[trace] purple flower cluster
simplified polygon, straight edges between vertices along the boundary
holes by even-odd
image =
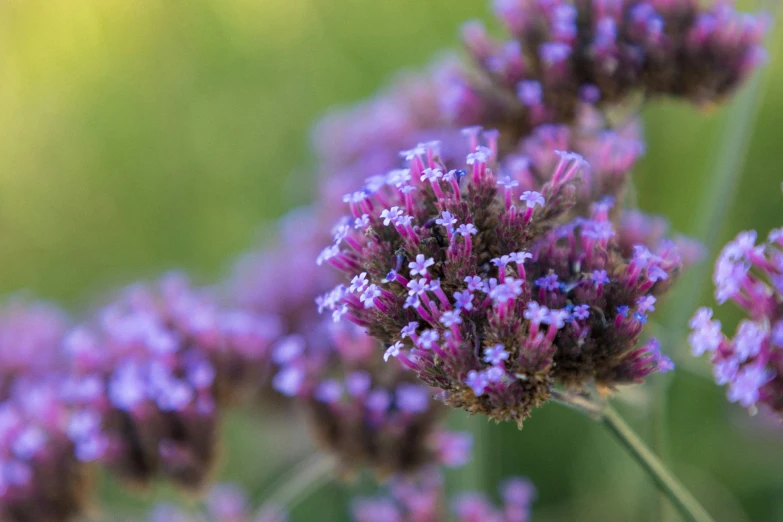
[[[762,405],[783,419],[783,228],[771,231],[766,242],[757,245],[757,234],[753,231],[743,232],[725,246],[718,258],[714,272],[715,296],[719,304],[732,300],[747,312],[748,318],[740,321],[733,338],[724,335],[720,321],[713,319],[713,310],[701,307],[689,323],[693,330],[688,340],[696,357],[710,352],[716,384],[728,385],[727,398],[754,412]]]
[[[230,484],[216,484],[211,488],[201,509],[195,512],[186,511],[172,504],[158,504],[147,516],[144,522],[286,522],[288,518],[286,513],[283,509],[273,506],[263,507],[254,513],[251,508],[246,493],[240,487]]]
[[[88,467],[75,458],[72,444],[67,435],[67,424],[71,411],[60,399],[61,377],[54,372],[58,369],[59,347],[68,323],[63,313],[51,305],[14,300],[7,304],[0,312],[0,520],[38,521],[66,520],[80,511],[85,503],[89,476]]]
[[[215,458],[219,412],[230,399],[244,392],[244,387],[255,387],[266,372],[272,341],[278,336],[279,326],[275,318],[220,308],[207,292],[193,289],[183,276],[173,274],[164,278],[156,288],[139,285],[128,288],[119,299],[103,309],[95,321],[73,329],[62,344],[71,366],[60,395],[73,408],[66,430],[75,447],[76,456],[83,461],[99,460],[123,478],[143,483],[161,473],[184,487],[199,487],[207,477]]]
[[[584,0],[556,0],[543,2],[523,0],[495,0],[495,11],[501,23],[511,35],[511,40],[500,42],[488,36],[480,23],[472,22],[464,27],[464,41],[476,68],[452,76],[448,89],[441,98],[444,112],[463,125],[481,124],[498,128],[515,140],[544,122],[571,122],[582,102],[615,106],[627,101],[632,93],[639,92],[646,96],[668,95],[684,98],[700,104],[718,101],[733,91],[765,58],[762,41],[767,25],[767,16],[738,13],[729,2],[719,1],[705,7],[695,0],[674,1],[664,0],[595,2]]]
[[[349,323],[336,323],[324,322],[321,334],[331,342],[322,346],[306,343],[300,335],[287,336],[276,346],[273,357],[280,368],[273,381],[275,388],[283,394],[297,397],[309,416],[317,439],[325,449],[336,455],[343,474],[353,473],[363,466],[369,467],[381,476],[410,472],[426,464],[437,462],[450,466],[462,466],[470,457],[471,439],[468,434],[443,431],[438,425],[444,409],[432,400],[430,389],[416,382],[400,364],[383,364],[377,356],[377,341],[366,335],[363,329]]]
[[[512,478],[505,481],[500,487],[502,503],[498,508],[483,494],[475,492],[465,492],[454,497],[451,502],[450,517],[443,485],[443,478],[437,471],[428,470],[415,477],[396,478],[388,487],[390,495],[383,497],[355,499],[352,511],[354,522],[440,522],[451,519],[455,522],[528,522],[531,518],[531,506],[536,497],[536,490],[529,480],[522,478]]]
[[[635,348],[656,298],[680,269],[681,259],[672,242],[655,251],[639,244],[628,258],[619,253],[609,215],[611,203],[597,203],[591,219],[578,217],[561,226],[576,199],[579,172],[588,167],[581,156],[564,151],[539,191],[517,183],[496,160],[496,133],[485,133],[486,146],[478,144],[478,132],[468,131],[472,150],[461,169],[448,169],[438,156],[437,144],[423,144],[403,153],[408,167],[368,179],[363,189],[344,196],[352,215],[341,222],[334,244],[323,251],[317,262],[332,265],[350,275],[350,285],[340,285],[321,299],[322,306],[330,308],[335,321],[346,319],[364,328],[387,346],[386,357],[396,357],[428,385],[442,390],[441,398],[450,405],[499,420],[513,419],[520,423],[547,398],[556,381],[576,388],[593,382],[606,387],[640,381],[651,372],[672,369],[671,361],[660,353],[656,340]]]

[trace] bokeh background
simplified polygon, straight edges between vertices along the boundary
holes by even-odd
[[[264,239],[276,219],[314,194],[309,130],[313,120],[333,105],[348,104],[373,93],[399,69],[425,65],[443,48],[457,48],[459,24],[470,18],[490,19],[487,2],[480,0],[134,0],[5,0],[0,6],[0,293],[24,292],[61,301],[77,316],[105,289],[182,266],[203,282],[217,281],[237,254]],[[769,64],[758,80],[729,106],[698,109],[662,100],[645,108],[649,152],[635,175],[639,206],[668,216],[676,230],[709,238],[717,246],[747,227],[765,231],[783,223],[783,132],[783,57],[780,52],[783,30],[773,32]],[[619,408],[720,521],[783,521],[783,427],[729,404],[711,380],[707,363],[690,358],[683,327],[698,304],[714,304],[707,284],[715,249],[707,261],[694,269],[679,292],[656,315],[669,352],[680,365],[673,378],[655,377],[647,387],[619,396]],[[552,404],[537,412],[522,431],[455,413],[451,422],[478,434],[478,446],[472,465],[449,476],[449,485],[495,491],[496,481],[509,474],[526,474],[540,489],[534,521],[583,521],[674,520],[644,475],[602,428],[574,413]],[[310,452],[304,427],[284,413],[255,411],[237,412],[228,418],[219,478],[240,481],[260,501],[277,479]],[[137,518],[154,500],[178,498],[164,485],[145,491],[128,491],[103,476],[93,519],[106,513]],[[351,486],[328,485],[296,507],[291,520],[346,521],[350,493],[370,487],[361,479]],[[738,318],[726,305],[719,315],[729,325]],[[666,401],[652,398],[666,392]]]

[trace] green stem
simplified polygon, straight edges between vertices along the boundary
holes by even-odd
[[[328,457],[317,453],[292,469],[282,477],[270,488],[270,492],[265,497],[264,506],[284,507],[291,512],[300,502],[319,489],[331,480],[331,475],[335,468],[335,459]]]
[[[553,400],[585,414],[604,425],[611,432],[655,483],[658,488],[672,503],[685,520],[692,522],[714,522],[711,516],[682,484],[679,480],[674,477],[661,461],[646,445],[625,421],[610,406],[598,404],[587,397],[557,391],[553,391],[552,396]]]

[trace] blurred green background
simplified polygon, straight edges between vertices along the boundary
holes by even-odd
[[[252,245],[263,229],[294,205],[308,201],[314,193],[308,132],[312,121],[333,104],[346,104],[371,94],[400,67],[423,66],[441,49],[456,46],[458,26],[468,18],[490,18],[486,2],[473,0],[202,0],[176,1],[134,0],[11,0],[0,3],[0,251],[5,269],[0,273],[0,292],[24,290],[59,300],[76,312],[107,287],[183,266],[207,283],[219,277],[236,254]],[[779,51],[783,31],[776,31],[759,96],[752,97],[761,109],[749,129],[740,128],[730,106],[706,110],[669,102],[654,102],[645,111],[649,151],[635,176],[641,208],[668,215],[677,231],[694,234],[707,227],[722,243],[744,228],[768,229],[783,223],[781,140],[783,59]],[[783,427],[754,418],[724,400],[723,391],[711,383],[707,361],[691,360],[680,331],[697,304],[714,304],[706,285],[699,300],[693,293],[711,270],[710,261],[694,269],[687,289],[657,313],[670,337],[665,347],[681,365],[675,376],[620,396],[620,407],[631,422],[664,453],[674,470],[720,521],[783,521]],[[537,412],[522,431],[455,414],[453,422],[482,435],[472,467],[450,477],[451,483],[494,492],[497,480],[509,474],[528,474],[541,491],[533,520],[627,521],[660,519],[657,496],[649,482],[601,427],[553,404]],[[259,500],[273,480],[308,451],[304,428],[279,414],[240,413],[229,417],[220,478],[241,480]],[[716,218],[704,223],[700,207],[718,182],[720,154],[732,153],[743,138],[749,141],[748,159],[741,163],[740,180],[716,205]],[[292,520],[345,521],[347,489],[332,485],[301,503]],[[106,478],[95,517],[104,512],[139,514],[148,501],[172,495],[166,488],[140,494],[127,492]],[[667,391],[666,408],[655,413],[651,394]],[[729,325],[738,318],[726,305],[720,315]],[[682,299],[691,299],[695,306],[683,311]]]

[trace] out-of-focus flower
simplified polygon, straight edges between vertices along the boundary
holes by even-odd
[[[61,355],[58,348],[62,338],[69,325],[66,315],[55,306],[41,302],[30,302],[20,298],[13,298],[0,309],[0,396],[5,396],[16,377],[42,376],[50,372],[58,370],[61,362]]]
[[[546,124],[533,129],[530,135],[521,140],[515,149],[499,156],[502,160],[502,173],[510,179],[519,183],[520,191],[539,190],[543,184],[549,181],[561,159],[558,151],[573,151],[585,159],[589,168],[582,169],[577,193],[578,201],[572,213],[584,216],[589,214],[591,204],[607,196],[623,201],[626,187],[630,179],[633,168],[646,151],[640,122],[632,120],[617,130],[607,130],[602,119],[595,111],[585,109],[574,126]]]
[[[270,245],[243,254],[237,260],[226,284],[230,300],[237,306],[261,314],[280,316],[283,334],[298,333],[304,336],[313,331],[310,341],[317,341],[315,333],[318,324],[321,320],[314,305],[315,298],[334,284],[334,275],[315,269],[313,262],[322,247],[322,243],[330,238],[331,219],[321,214],[322,208],[318,206],[297,208],[281,219]]]
[[[494,505],[484,494],[476,492],[464,492],[454,496],[449,503],[443,485],[443,478],[437,471],[428,470],[415,477],[401,477],[394,480],[388,485],[389,495],[356,499],[352,507],[353,521],[358,522],[442,522],[447,519],[456,522],[528,522],[531,518],[531,506],[536,497],[536,490],[529,480],[522,478],[512,478],[505,481],[500,487],[502,503],[498,506]]]
[[[539,190],[524,190],[501,173],[495,177],[497,135],[489,134],[486,147],[475,143],[461,170],[449,170],[439,158],[435,144],[423,144],[403,153],[409,163],[404,177],[393,171],[382,184],[375,181],[346,196],[352,219],[367,216],[365,221],[322,252],[317,262],[332,265],[352,276],[351,286],[339,286],[323,298],[337,320],[345,319],[365,328],[387,347],[386,357],[396,357],[428,385],[442,390],[440,397],[450,405],[499,420],[513,419],[521,424],[532,408],[544,403],[556,381],[575,388],[594,383],[604,387],[640,381],[651,372],[670,370],[672,362],[660,353],[656,340],[640,348],[635,348],[656,298],[679,270],[682,262],[673,244],[667,243],[655,251],[639,244],[628,258],[620,253],[609,217],[611,202],[596,203],[591,219],[578,217],[561,226],[575,202],[580,171],[588,167],[579,154],[559,152],[559,160]]]
[[[162,279],[157,288],[139,285],[128,288],[117,301],[104,308],[96,321],[74,329],[65,340],[64,348],[70,360],[70,371],[62,393],[73,409],[67,427],[68,435],[75,445],[77,458],[84,461],[98,460],[126,479],[145,482],[160,472],[184,487],[199,487],[207,477],[215,458],[218,417],[228,400],[257,385],[267,371],[272,341],[279,335],[279,323],[275,318],[242,311],[221,308],[207,292],[194,289],[182,275],[172,274]]]
[[[356,106],[327,116],[316,128],[315,136],[319,158],[319,207],[324,216],[332,220],[341,214],[340,198],[365,180],[368,172],[390,172],[399,165],[399,150],[413,142],[439,140],[439,155],[444,162],[458,161],[472,151],[471,142],[464,139],[459,129],[447,115],[433,110],[439,91],[456,68],[450,61],[448,66],[440,64],[418,76],[407,76],[405,81],[395,83],[374,97]],[[504,130],[497,142],[499,156],[504,158],[506,174],[522,186],[544,182],[558,160],[554,150],[569,150],[579,153],[590,162],[592,169],[584,174],[579,197],[586,203],[580,206],[583,212],[601,195],[621,196],[633,166],[645,150],[640,123],[633,118],[614,130],[602,114],[588,104],[582,104],[568,125],[552,123],[546,120],[521,132]],[[469,121],[482,126],[493,123],[477,117]]]
[[[313,141],[319,160],[322,193],[341,196],[366,177],[368,172],[385,172],[397,164],[399,150],[411,142],[437,138],[447,142],[446,148],[452,144],[459,149],[453,152],[462,153],[458,128],[449,127],[439,106],[439,102],[446,77],[455,73],[458,66],[456,58],[451,57],[435,61],[425,72],[406,72],[397,76],[388,86],[374,96],[349,107],[331,111],[313,128]],[[332,203],[326,198],[321,204],[328,206]]]
[[[479,22],[469,22],[464,29],[464,42],[475,64],[475,69],[452,75],[445,95],[441,97],[444,112],[463,125],[479,124],[497,128],[515,140],[544,122],[572,122],[581,103],[615,106],[625,103],[634,92],[650,97],[664,95],[679,97],[701,104],[719,101],[733,91],[767,57],[761,45],[768,22],[767,16],[738,13],[729,2],[718,1],[706,6],[694,0],[675,2],[664,0],[600,2],[559,0],[540,2],[524,0],[495,0],[494,5],[499,21],[511,35],[511,40],[500,42],[488,36]]]
[[[75,458],[73,445],[67,436],[67,421],[71,412],[60,398],[60,388],[62,383],[60,349],[62,338],[69,325],[65,315],[56,307],[43,303],[12,300],[0,310],[0,520],[12,522],[70,520],[82,511],[89,493],[90,473],[89,467]]]
[[[287,522],[288,517],[284,509],[276,506],[265,506],[254,512],[250,505],[245,491],[236,485],[221,483],[213,486],[207,495],[203,506],[196,510],[187,511],[173,504],[160,504],[153,508],[146,518],[146,522]]]
[[[53,377],[31,379],[21,378],[16,380],[6,398],[0,404],[0,519],[11,522],[26,522],[71,520],[81,512],[89,495],[90,471],[86,464],[78,460],[74,453],[74,446],[68,437],[67,424],[71,411],[59,398],[61,381],[60,377]]]
[[[337,456],[338,466],[343,474],[353,473],[367,466],[381,476],[411,472],[427,464],[438,463],[450,466],[462,466],[470,458],[471,438],[466,434],[443,431],[439,425],[444,409],[434,400],[428,387],[420,384],[396,361],[385,364],[379,357],[377,341],[367,335],[362,328],[351,324],[323,322],[319,333],[331,341],[326,345],[307,344],[301,336],[291,336],[282,340],[275,349],[275,362],[280,366],[272,384],[282,393],[296,397],[305,408],[316,438],[327,451]]]
[[[715,296],[719,304],[731,300],[744,309],[748,317],[740,322],[732,339],[723,333],[721,322],[712,318],[713,312],[710,308],[700,308],[689,323],[692,329],[689,340],[694,356],[710,353],[716,384],[728,386],[727,398],[754,412],[763,405],[783,419],[783,228],[771,231],[765,242],[757,245],[757,235],[755,231],[742,232],[723,249],[717,260],[714,274]]]
[[[706,257],[704,246],[699,242],[691,238],[680,235],[676,236],[672,239],[667,238],[670,226],[669,222],[662,216],[647,214],[638,210],[622,210],[617,223],[617,239],[624,256],[630,256],[637,245],[644,245],[653,251],[661,251],[675,247],[681,258],[682,263],[685,268],[700,262]]]

